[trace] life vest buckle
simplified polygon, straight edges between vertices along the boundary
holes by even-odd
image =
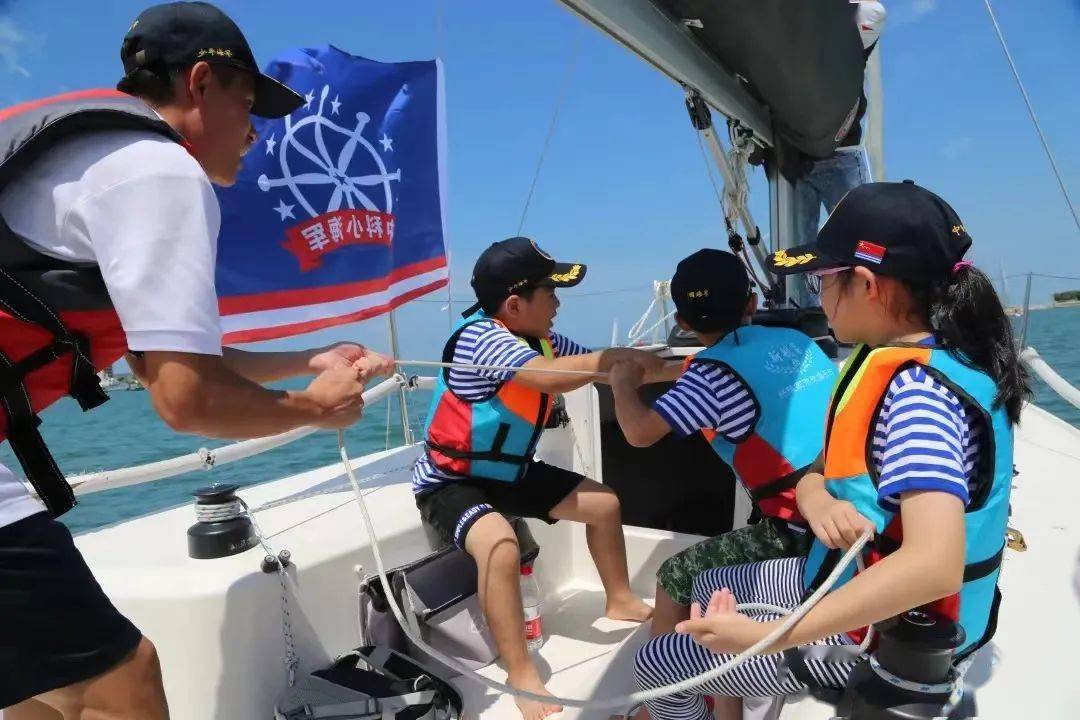
[[[1006,533],[1006,544],[1009,549],[1018,552],[1025,552],[1028,548],[1027,544],[1023,535],[1020,531],[1012,527],[1008,527]]]

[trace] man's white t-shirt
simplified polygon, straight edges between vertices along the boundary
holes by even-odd
[[[184,147],[150,131],[102,131],[61,141],[0,195],[0,213],[11,229],[41,252],[64,260],[97,262],[131,349],[221,355],[221,332],[214,278],[220,208],[205,172]],[[0,464],[0,528],[45,509],[9,469]]]

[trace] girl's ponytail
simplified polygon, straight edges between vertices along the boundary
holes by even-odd
[[[1012,422],[1018,423],[1023,402],[1032,398],[1028,374],[1020,359],[1013,337],[1012,327],[989,278],[967,261],[960,261],[947,278],[929,285],[909,286],[917,305],[924,309],[939,341],[948,349],[955,351],[970,363],[986,372],[996,383],[998,389],[994,407],[1003,406]]]

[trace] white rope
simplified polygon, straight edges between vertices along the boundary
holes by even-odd
[[[680,682],[623,696],[592,700],[543,695],[526,691],[486,678],[454,658],[431,646],[411,630],[393,593],[387,593],[386,597],[391,611],[407,637],[422,650],[468,679],[498,692],[528,699],[536,702],[588,709],[602,709],[623,708],[668,695],[690,690],[734,670],[752,657],[765,651],[787,633],[834,585],[870,539],[872,531],[868,530],[848,550],[820,587],[802,604],[783,620],[778,627],[752,646],[727,662],[700,675]],[[382,557],[376,532],[345,446],[344,432],[338,431],[340,457],[353,489],[371,545],[380,579],[385,589],[391,587]]]
[[[507,365],[460,363],[452,363],[433,361],[407,360],[396,360],[396,365],[404,365],[425,367],[499,371],[526,372],[532,372],[550,374],[578,376],[597,378],[607,377],[608,373],[579,370],[507,366]]]
[[[628,333],[628,338],[632,341],[637,339],[641,330],[644,326],[658,302],[658,298],[656,293],[655,283],[654,286],[654,292],[652,300],[642,315],[631,327]]]
[[[281,434],[237,442],[214,449],[201,448],[195,452],[163,460],[130,467],[73,476],[67,479],[77,495],[136,485],[168,478],[198,470],[208,470],[257,455],[288,444],[320,431],[317,427],[302,427]],[[416,383],[411,382],[401,375],[397,375],[362,393],[364,402],[369,405],[385,398],[403,384],[412,389],[433,387],[435,378],[418,378]]]

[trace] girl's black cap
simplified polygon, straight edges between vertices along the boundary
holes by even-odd
[[[159,74],[172,69],[189,67],[200,61],[226,65],[251,73],[255,81],[255,102],[250,113],[260,117],[279,118],[291,113],[305,103],[303,97],[284,84],[260,71],[250,47],[238,26],[221,10],[207,2],[174,2],[153,6],[143,11],[129,28],[121,46],[121,58],[127,76],[143,68]]]
[[[814,270],[847,266],[863,266],[878,274],[908,280],[919,280],[946,276],[970,248],[972,241],[959,217],[950,205],[937,195],[909,180],[897,183],[870,183],[858,186],[847,193],[832,212],[813,243],[775,252],[768,262],[769,269],[778,275],[803,273]]]
[[[670,286],[671,296],[680,317],[692,328],[706,331],[736,326],[743,317],[751,290],[749,277],[742,262],[733,254],[722,250],[705,248],[698,251],[680,261],[672,278]]]

